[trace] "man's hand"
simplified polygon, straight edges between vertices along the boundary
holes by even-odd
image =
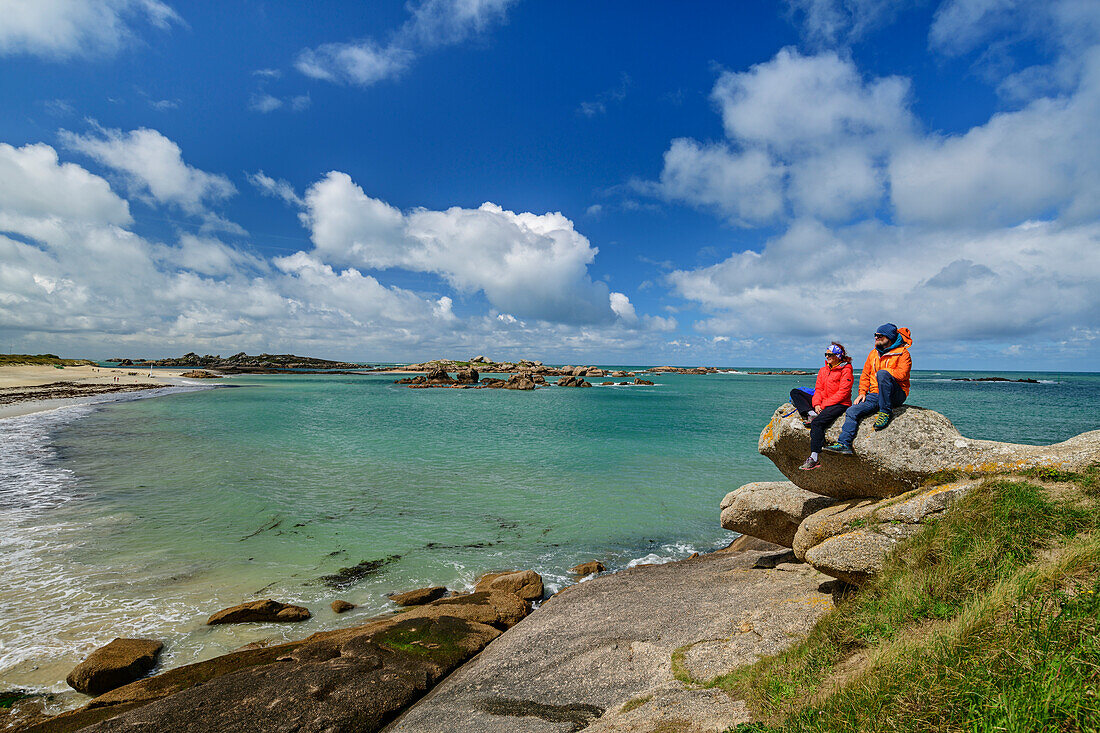
[[[856,399],[854,403],[854,404],[858,404],[864,401],[865,399],[865,395],[863,394],[859,394]]]

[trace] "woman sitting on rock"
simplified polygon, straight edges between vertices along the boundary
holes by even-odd
[[[852,405],[851,394],[853,383],[852,361],[841,344],[834,341],[825,351],[826,365],[819,370],[813,391],[797,388],[790,392],[791,400],[811,434],[811,454],[799,468],[803,470],[811,470],[820,466],[819,453],[825,444],[825,430]]]

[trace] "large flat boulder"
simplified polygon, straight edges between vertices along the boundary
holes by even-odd
[[[152,670],[163,647],[163,642],[146,639],[117,638],[108,644],[96,650],[72,670],[66,678],[67,685],[78,691],[93,696],[102,694],[140,678]]]
[[[723,528],[790,548],[799,525],[806,517],[834,503],[833,499],[798,487],[791,482],[782,481],[778,482],[756,482],[747,484],[727,494],[721,504],[721,523]]]
[[[897,497],[878,500],[867,499],[842,501],[809,516],[800,525],[794,539],[793,548],[796,557],[806,561],[821,572],[859,586],[881,572],[887,556],[897,543],[916,534],[927,521],[938,517],[979,482],[966,481],[912,491]]]
[[[915,406],[903,406],[895,410],[893,420],[885,430],[874,432],[871,418],[863,420],[853,444],[856,455],[850,456],[822,453],[821,468],[804,472],[798,468],[809,453],[809,434],[789,403],[777,409],[759,437],[759,452],[773,461],[780,471],[799,487],[823,495],[841,499],[896,496],[916,488],[936,472],[954,470],[975,473],[995,473],[1042,466],[1078,471],[1100,461],[1100,431],[1089,431],[1063,442],[1047,446],[1024,445],[966,438],[941,413]],[[837,439],[844,417],[836,421],[826,434],[829,441]]]
[[[386,733],[556,733],[573,730],[691,730],[695,728],[659,727],[662,721],[701,719],[714,722],[701,730],[718,732],[745,720],[743,708],[709,691],[696,696],[674,677],[673,653],[678,651],[683,670],[704,680],[794,643],[832,606],[831,597],[818,589],[828,578],[804,564],[778,566],[788,570],[753,568],[764,552],[714,553],[675,563],[634,568],[600,576],[564,589],[459,669],[388,727]]]

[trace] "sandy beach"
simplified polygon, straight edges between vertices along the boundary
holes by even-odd
[[[69,366],[60,368],[50,365],[16,365],[12,366],[0,366],[0,418],[12,417],[79,403],[97,395],[159,388],[188,382],[181,377],[185,370],[156,370],[151,377],[149,371],[130,368],[113,368],[86,366]]]

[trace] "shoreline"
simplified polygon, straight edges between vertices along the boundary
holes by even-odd
[[[68,407],[109,401],[113,396],[179,387],[214,387],[199,380],[190,380],[182,377],[184,370],[164,370],[151,376],[133,370],[86,366],[57,368],[49,365],[17,365],[0,367],[0,420]]]

